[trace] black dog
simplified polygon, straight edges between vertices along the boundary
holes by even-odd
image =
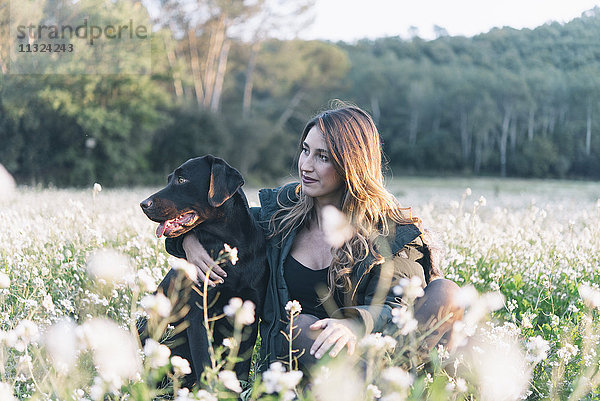
[[[247,200],[241,188],[244,182],[240,173],[219,158],[209,155],[188,160],[169,175],[167,186],[145,200],[140,204],[147,217],[159,224],[156,233],[158,237],[164,236],[174,238],[189,232],[194,234],[209,254],[215,258],[225,243],[237,248],[239,260],[234,267],[229,261],[223,268],[227,271],[226,281],[208,292],[209,317],[220,315],[231,297],[237,297],[252,301],[256,306],[257,315],[254,322],[244,333],[239,353],[244,360],[236,364],[235,370],[239,380],[247,380],[250,366],[250,359],[258,331],[258,313],[262,309],[267,280],[267,269],[264,237],[260,228],[249,212]],[[175,336],[171,352],[188,360],[192,369],[192,374],[187,376],[184,384],[189,387],[199,380],[205,366],[210,366],[209,342],[203,321],[202,297],[199,292],[188,289],[186,293],[189,310],[184,318],[187,328]],[[233,327],[226,317],[215,321],[213,344],[219,347],[224,339],[233,335]],[[170,270],[158,288],[165,293],[170,290],[177,271]]]

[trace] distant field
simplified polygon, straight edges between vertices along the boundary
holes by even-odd
[[[600,183],[588,182],[480,179],[430,179],[408,178],[391,180],[388,185],[404,206],[412,206],[414,214],[422,219],[425,226],[434,229],[445,244],[446,252],[444,266],[447,276],[463,286],[472,285],[480,292],[498,291],[504,295],[503,306],[493,314],[493,322],[480,326],[489,329],[490,336],[510,336],[520,341],[525,359],[534,351],[527,347],[534,339],[548,341],[549,349],[532,371],[529,389],[522,392],[531,399],[564,398],[575,390],[583,375],[594,389],[599,384],[600,334],[596,312],[587,308],[579,293],[582,283],[596,292],[600,286]],[[0,326],[7,333],[25,319],[33,321],[42,331],[66,315],[78,323],[95,316],[106,316],[125,327],[131,320],[132,292],[125,286],[117,286],[112,293],[99,292],[86,272],[86,259],[97,248],[113,248],[127,256],[134,270],[144,272],[158,282],[168,267],[163,241],[154,238],[155,224],[146,219],[137,204],[155,189],[143,188],[104,190],[94,195],[92,190],[44,190],[19,188],[15,196],[0,206],[0,270],[10,278],[10,287],[0,290]],[[26,398],[40,391],[43,372],[28,376],[21,374],[18,367],[24,353],[4,342],[2,380],[13,386],[18,397]],[[83,393],[89,394],[89,378],[77,384]],[[256,203],[256,190],[247,189],[248,198]]]

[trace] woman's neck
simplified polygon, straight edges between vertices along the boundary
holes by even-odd
[[[321,214],[323,207],[328,205],[332,205],[339,209],[341,208],[341,202],[342,194],[341,192],[338,194],[334,194],[324,197],[314,198],[315,222],[320,229],[321,225]]]

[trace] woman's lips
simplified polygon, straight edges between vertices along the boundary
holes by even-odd
[[[317,180],[304,176],[302,176],[302,182],[306,184],[309,184],[317,182]]]

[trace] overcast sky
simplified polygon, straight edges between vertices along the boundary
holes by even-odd
[[[418,27],[420,38],[434,39],[432,25],[438,25],[446,29],[450,35],[460,35],[471,36],[488,31],[494,27],[510,26],[516,28],[533,28],[549,21],[567,22],[581,15],[581,13],[600,4],[600,0],[413,0],[316,0],[314,24],[299,33],[302,39],[320,39],[352,41],[362,38],[373,38],[398,35],[407,39],[410,25]]]

